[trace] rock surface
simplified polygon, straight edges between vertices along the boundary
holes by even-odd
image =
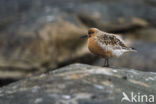
[[[2,88],[0,88],[0,104],[121,104],[121,100],[123,96],[122,94],[123,92],[127,94],[129,97],[132,92],[137,95],[148,95],[146,96],[152,95],[156,98],[156,73],[148,72],[143,72],[132,69],[125,70],[125,68],[105,68],[93,66],[82,64],[73,64],[68,66],[67,66],[54,71],[52,71],[46,74],[41,74],[40,76],[36,76],[19,81],[11,84]],[[127,104],[131,104],[131,103],[127,101],[123,101],[122,103]],[[140,104],[147,104],[144,98],[144,101]],[[149,104],[153,104],[155,103],[151,103]]]

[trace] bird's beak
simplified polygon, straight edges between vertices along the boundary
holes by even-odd
[[[86,34],[81,36],[79,37],[81,38],[88,38],[88,35]]]

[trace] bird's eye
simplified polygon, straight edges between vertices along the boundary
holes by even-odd
[[[93,34],[95,33],[91,31],[87,34]]]

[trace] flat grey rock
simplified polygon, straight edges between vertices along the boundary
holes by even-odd
[[[125,68],[111,68],[99,67],[82,64],[73,64],[68,66],[67,66],[45,74],[41,74],[40,76],[36,76],[21,80],[17,82],[11,84],[2,88],[0,88],[0,104],[123,104],[131,104],[132,102],[131,96],[132,92],[136,97],[137,101],[139,97],[143,95],[147,95],[148,101],[147,103],[145,98],[140,104],[146,104],[149,102],[150,96],[152,96],[156,97],[156,73],[150,72],[143,72],[132,69],[125,70]],[[129,98],[131,102],[125,100],[124,99],[122,103],[121,100],[123,97],[123,93],[127,95]],[[139,103],[135,102],[133,102],[133,104],[137,103],[138,104]],[[153,104],[155,103],[151,103],[149,104]]]

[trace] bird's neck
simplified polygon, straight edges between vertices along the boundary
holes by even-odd
[[[91,36],[93,37],[88,38],[88,47],[89,47],[96,43],[95,37]]]

